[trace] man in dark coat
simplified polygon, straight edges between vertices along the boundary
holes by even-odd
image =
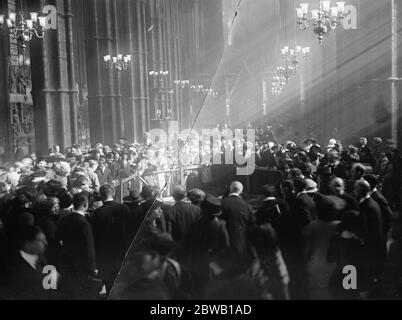
[[[140,204],[141,200],[140,193],[136,190],[130,190],[129,195],[123,198],[123,201],[126,206],[131,210],[137,209]]]
[[[345,192],[345,185],[344,180],[338,177],[334,177],[331,181],[329,185],[330,191],[331,189],[331,194],[335,196],[344,202],[344,206],[341,210],[339,214],[339,219],[341,220],[344,214],[349,211],[352,210],[357,210],[358,208],[356,200],[350,195]]]
[[[385,240],[388,233],[391,227],[391,222],[393,214],[392,210],[387,200],[380,192],[377,188],[379,184],[379,181],[375,175],[365,175],[364,178],[370,185],[370,194],[371,198],[377,202],[380,207],[381,211],[382,222],[384,239]]]
[[[218,218],[221,214],[221,202],[211,195],[207,195],[201,204],[202,213],[202,217],[191,226],[184,242],[184,247],[187,264],[186,264],[193,275],[193,280],[198,291],[197,294],[202,298],[206,287],[209,281],[209,264],[215,255],[230,247],[229,246],[229,238],[224,221]]]
[[[10,205],[10,201],[12,200],[12,195],[10,194],[8,189],[5,183],[1,182],[0,183],[0,218],[4,219],[5,217],[6,219],[6,214]]]
[[[247,239],[247,229],[252,223],[252,210],[249,204],[240,197],[243,191],[243,185],[237,181],[231,183],[228,197],[222,200],[222,218],[226,223],[231,248],[241,257],[245,259],[249,259],[249,253]]]
[[[20,230],[26,226],[31,226],[35,225],[35,220],[34,216],[30,207],[30,202],[28,198],[23,194],[18,194],[15,198],[11,200],[9,209],[7,213],[3,219],[7,233],[8,238],[13,249],[16,249],[18,245],[17,244],[18,241],[17,236]]]
[[[379,285],[380,277],[383,269],[386,253],[385,241],[384,240],[380,206],[379,206],[377,202],[371,198],[369,194],[370,190],[370,184],[365,180],[361,179],[356,181],[354,187],[354,193],[356,198],[359,202],[359,211],[361,215],[364,228],[363,234],[363,238],[367,246],[368,252],[368,266],[370,274],[369,275],[373,291]]]
[[[96,210],[95,211],[92,218],[92,223],[94,235],[96,253],[98,265],[103,277],[105,280],[108,288],[110,287],[120,267],[127,248],[126,227],[126,221],[129,211],[128,207],[123,204],[116,203],[113,198],[113,191],[112,187],[108,185],[105,185],[100,188],[100,195],[104,205]]]
[[[290,291],[292,299],[306,299],[308,294],[307,289],[307,272],[304,258],[304,254],[306,247],[305,231],[315,215],[316,207],[313,198],[308,195],[306,189],[308,184],[303,180],[299,178],[294,180],[294,185],[296,196],[294,199],[287,199],[289,211],[284,213],[281,217],[280,222],[280,243],[285,262],[288,267],[290,278]]]
[[[298,209],[299,213],[298,217],[303,220],[304,220],[303,224],[308,223],[315,219],[316,215],[316,207],[313,198],[308,195],[307,190],[307,184],[305,180],[298,178],[294,180],[294,184],[296,195],[296,208]]]
[[[109,167],[107,166],[105,157],[101,157],[99,161],[99,165],[95,172],[97,174],[99,181],[99,185],[101,186],[112,183],[113,180],[112,173]]]
[[[216,198],[210,195],[207,195],[201,204],[202,215],[200,219],[190,226],[190,230],[185,237],[186,240],[184,245],[189,254],[193,255],[211,256],[229,247],[229,237],[226,228],[225,221],[219,219],[221,212],[221,202]]]
[[[130,211],[128,215],[127,222],[127,232],[129,241],[130,243],[134,238],[136,242],[143,240],[137,237],[137,234],[147,215],[150,214],[151,210],[159,207],[163,208],[162,203],[155,198],[155,191],[151,186],[145,185],[142,189],[140,196],[143,200],[139,203],[138,207]],[[162,231],[167,229],[166,224],[165,216],[163,214],[157,221],[158,225]]]
[[[186,192],[183,186],[178,186],[174,188],[173,197],[175,201],[175,205],[168,210],[167,217],[167,229],[171,234],[176,243],[181,244],[184,238],[190,227],[193,223],[199,219],[201,211],[200,207],[198,207],[184,201],[186,196]]]
[[[277,193],[276,189],[274,185],[266,185],[261,188],[261,192],[264,198],[262,201],[262,205],[257,211],[255,215],[256,224],[260,225],[262,221],[268,222],[273,226],[276,231],[278,231],[280,218],[283,212],[287,211],[286,205],[283,200],[277,198]]]
[[[8,240],[4,226],[4,225],[0,216],[0,285],[6,277],[5,272],[7,257],[8,252],[9,248]]]
[[[72,212],[61,219],[57,236],[61,244],[61,264],[62,286],[63,290],[69,297],[74,298],[94,299],[100,290],[100,284],[98,289],[95,284],[98,271],[96,268],[96,259],[95,250],[92,227],[86,218],[86,213],[88,209],[88,196],[84,193],[76,193],[73,198],[73,204],[74,208]]]
[[[43,281],[46,274],[43,274],[43,267],[47,264],[44,256],[47,246],[46,238],[40,228],[33,226],[25,226],[20,231],[18,236],[20,248],[9,262],[11,271],[8,280],[6,294],[7,296],[3,298],[29,300],[47,300],[52,298],[54,290],[46,290],[43,285]],[[55,279],[56,290],[57,288],[57,277]]]

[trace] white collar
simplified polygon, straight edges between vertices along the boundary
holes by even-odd
[[[276,200],[276,198],[274,197],[268,197],[262,200],[264,202],[272,200]]]
[[[303,194],[307,194],[307,191],[302,191],[300,192],[295,196],[298,197]]]
[[[86,215],[87,214],[83,211],[75,210],[73,208],[73,213],[75,213],[81,215],[85,217]]]
[[[240,197],[240,195],[236,193],[232,193],[228,195],[230,196],[228,197],[232,196],[235,196]]]
[[[360,203],[358,204],[361,204],[366,200],[370,198],[370,194],[368,194],[358,202]]]
[[[370,197],[373,193],[374,193],[378,191],[378,190],[379,189],[375,188],[369,192]]]
[[[19,251],[21,256],[32,268],[36,270],[36,266],[38,259],[39,259],[37,255],[28,254],[22,250]]]
[[[352,232],[345,230],[341,233],[341,238],[345,239],[349,239],[357,237],[355,235],[355,234],[352,233]]]

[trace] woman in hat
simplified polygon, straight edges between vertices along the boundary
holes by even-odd
[[[330,278],[335,268],[335,263],[328,263],[326,259],[330,239],[337,232],[340,221],[336,221],[339,215],[337,212],[337,204],[331,197],[318,194],[317,195],[315,200],[317,212],[317,220],[313,221],[308,227],[306,232],[307,236],[306,247],[307,268],[309,287],[309,298],[313,300],[328,300],[332,298],[328,288]]]
[[[136,237],[136,241],[143,241],[148,238],[166,232],[166,226],[164,222],[163,216],[162,203],[156,200],[152,203],[151,207],[147,211],[143,220],[140,225],[140,228]]]
[[[189,269],[193,274],[196,283],[198,287],[198,293],[202,296],[209,281],[209,264],[215,255],[229,247],[229,239],[225,223],[224,221],[219,219],[221,212],[221,201],[210,195],[206,195],[201,205],[202,215],[199,221],[195,222],[190,228],[185,239],[183,248],[185,260]]]

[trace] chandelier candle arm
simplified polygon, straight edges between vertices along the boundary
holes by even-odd
[[[344,14],[345,10],[345,2],[341,1],[343,2],[338,2],[336,3],[338,8],[338,12],[342,15]]]
[[[322,9],[326,14],[330,9],[331,1],[322,1]]]
[[[128,55],[118,54],[117,57],[113,57],[109,54],[103,57],[105,63],[107,68],[111,69],[115,69],[119,71],[123,70],[127,70],[132,61],[132,54]]]
[[[9,18],[10,20],[13,24],[16,23],[16,18],[17,14],[15,13],[9,13]]]
[[[313,26],[313,30],[316,35],[318,35],[318,38],[320,45],[322,42],[325,34],[327,34],[329,29],[334,30],[342,24],[344,18],[345,6],[345,2],[343,1],[336,2],[336,6],[331,6],[331,0],[326,0],[324,1],[320,1],[320,5],[318,9],[314,9],[309,11],[309,7],[308,3],[301,3],[300,7],[296,8],[297,22],[300,30],[305,30],[311,25]]]
[[[307,15],[308,13],[309,3],[301,3],[300,6],[301,10],[303,14],[303,15]]]
[[[39,13],[35,12],[29,12],[29,19],[25,19],[23,10],[17,12],[10,12],[7,19],[4,15],[0,15],[0,27],[2,32],[9,35],[11,39],[17,39],[21,44],[23,49],[25,50],[28,44],[32,39],[34,35],[38,38],[43,38],[45,34],[46,17],[39,17]],[[3,28],[5,21],[7,28]]]
[[[30,12],[31,20],[35,23],[39,22],[38,21],[38,13],[36,12]]]

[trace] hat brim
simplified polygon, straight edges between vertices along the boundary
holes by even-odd
[[[212,213],[204,212],[203,215],[206,216],[213,216],[217,217],[222,215],[222,214],[221,210],[220,212]]]

